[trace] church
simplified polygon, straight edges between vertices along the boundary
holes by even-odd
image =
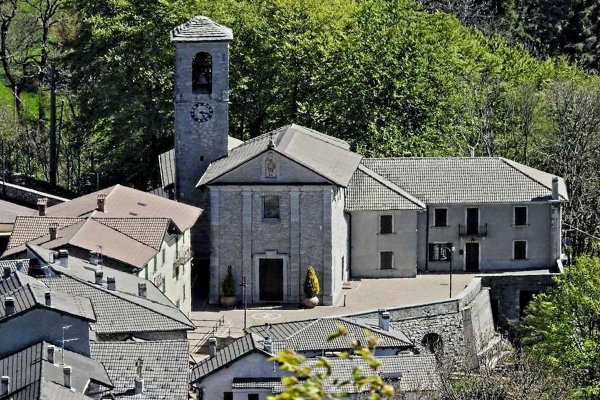
[[[352,278],[401,278],[429,272],[480,272],[553,268],[562,255],[561,222],[562,207],[568,197],[563,179],[507,159],[498,157],[430,158],[404,154],[394,158],[366,158],[352,151],[347,142],[293,123],[244,142],[228,136],[229,45],[233,40],[233,31],[200,15],[172,30],[171,39],[175,47],[175,147],[160,157],[163,186],[173,188],[177,201],[200,207],[205,211],[194,228],[192,243],[198,268],[209,268],[209,302],[218,303],[222,293],[222,284],[230,265],[237,287],[246,282],[247,303],[298,303],[303,296],[303,283],[309,266],[315,267],[321,286],[320,300],[323,305],[334,305],[341,295],[343,283]],[[241,287],[236,294],[239,301],[243,301]]]

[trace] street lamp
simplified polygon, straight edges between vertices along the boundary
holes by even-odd
[[[445,246],[442,248],[446,251],[443,252],[445,253],[443,258],[449,260],[450,264],[449,285],[449,297],[452,298],[452,275],[453,271],[452,260],[452,253],[456,251],[454,246],[451,247]]]

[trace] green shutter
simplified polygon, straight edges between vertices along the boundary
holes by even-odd
[[[144,269],[145,273],[145,279],[148,279],[148,270],[149,268],[147,264]]]
[[[163,276],[162,289],[163,294],[166,290],[166,278],[165,280]]]
[[[154,268],[154,274],[157,270],[157,256],[155,256],[153,260]]]

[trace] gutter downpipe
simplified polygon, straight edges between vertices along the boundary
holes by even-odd
[[[425,248],[426,252],[425,265],[425,272],[429,272],[428,268],[429,264],[429,224],[430,206],[426,204],[426,239]]]
[[[352,275],[351,270],[352,272],[352,218],[351,213],[347,212],[345,213],[347,216],[348,242],[348,252],[347,256],[348,260],[348,274],[347,279],[349,280]]]

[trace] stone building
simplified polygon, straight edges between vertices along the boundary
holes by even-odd
[[[176,199],[204,209],[192,240],[196,256],[204,261],[195,265],[206,266],[210,303],[218,303],[226,271],[231,265],[237,286],[246,282],[249,303],[280,302],[296,303],[302,296],[302,283],[308,267],[313,265],[320,280],[322,304],[331,305],[341,291],[343,282],[350,277],[411,277],[421,272],[457,270],[462,271],[489,271],[552,268],[561,256],[561,206],[568,198],[563,179],[503,158],[426,158],[410,157],[367,159],[353,152],[345,141],[293,124],[240,143],[228,136],[228,45],[233,39],[232,31],[204,17],[196,17],[171,31],[171,39],[175,46],[175,149],[159,157],[164,185],[174,189]]]

